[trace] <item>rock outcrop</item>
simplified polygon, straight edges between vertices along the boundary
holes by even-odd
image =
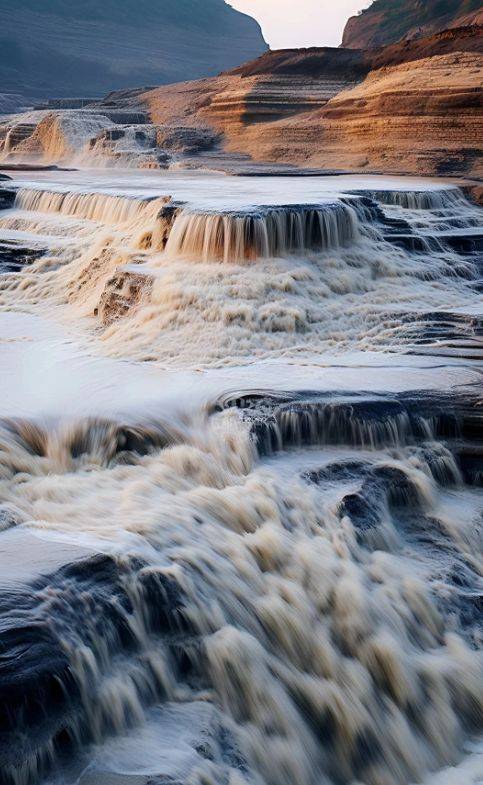
[[[238,12],[221,0],[121,0],[83,0],[82,4],[75,0],[3,0],[0,4],[0,83],[3,91],[21,92],[27,96],[49,97],[76,96],[98,96],[116,88],[139,85],[154,85],[215,74],[260,54],[267,48],[258,25],[252,18]]]
[[[149,167],[197,166],[237,171],[267,163],[331,170],[477,176],[481,171],[481,85],[483,74],[480,27],[470,26],[370,50],[330,49],[286,50],[266,53],[258,59],[216,77],[162,86],[145,92],[141,89],[117,91],[87,107],[19,115],[0,125],[0,159],[14,162],[28,159],[40,162]]]
[[[403,3],[399,0],[375,0],[371,6],[348,20],[343,36],[342,46],[348,48],[363,49],[382,46],[405,39],[430,35],[446,29],[468,25],[483,24],[483,9],[481,0],[407,0]]]
[[[103,292],[96,313],[106,327],[131,313],[133,308],[140,304],[143,298],[148,298],[154,281],[148,276],[126,270],[122,270],[115,273],[112,278],[107,281]]]
[[[472,27],[448,31],[430,37],[366,52],[345,50],[305,50],[268,53],[253,63],[217,78],[161,88],[146,93],[142,98],[154,123],[190,124],[197,127],[214,129],[220,133],[226,152],[246,154],[254,160],[295,163],[301,166],[359,171],[407,172],[421,174],[481,174],[481,85],[483,74],[483,57],[480,53],[481,28]]]
[[[312,165],[323,161],[325,165],[342,166],[361,171],[367,168],[384,172],[409,172],[442,175],[457,174],[479,175],[483,173],[481,162],[481,79],[483,75],[483,62],[481,58],[477,68],[474,54],[463,53],[435,56],[372,71],[362,84],[343,92],[333,99],[320,117],[321,143],[324,149],[323,157],[317,152],[312,159]]]

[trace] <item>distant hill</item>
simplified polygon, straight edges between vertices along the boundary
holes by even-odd
[[[446,29],[478,23],[483,23],[483,3],[479,0],[374,0],[373,4],[358,15],[349,19],[344,32],[342,46],[350,48],[363,48],[376,47],[396,42],[404,38],[412,38],[429,35]]]
[[[140,85],[154,85],[209,76],[253,58],[268,49],[259,26],[252,18],[238,12],[221,0],[81,0],[0,0],[0,84],[3,92],[13,92],[36,97],[97,96],[119,88]]]

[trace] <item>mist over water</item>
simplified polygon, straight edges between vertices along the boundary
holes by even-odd
[[[6,709],[0,721],[0,785],[126,783],[185,785],[383,785],[475,785],[482,776],[478,748],[483,699],[481,644],[482,448],[481,377],[481,212],[453,185],[393,178],[237,178],[192,174],[58,172],[15,176],[9,209],[0,212],[0,309],[2,399],[0,403],[0,553],[5,565],[0,604],[0,692]]]

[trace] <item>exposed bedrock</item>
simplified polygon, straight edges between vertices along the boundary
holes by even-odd
[[[255,160],[295,163],[307,167],[430,174],[477,174],[482,172],[479,140],[481,136],[481,83],[483,76],[483,57],[478,52],[481,28],[466,28],[366,53],[343,50],[306,50],[268,53],[253,63],[214,79],[159,88],[142,96],[155,123],[189,123],[196,127],[213,128],[220,132],[226,152],[247,154]]]
[[[127,270],[122,270],[115,273],[106,284],[96,311],[105,327],[128,315],[144,298],[148,298],[152,288],[153,281],[148,275],[140,274]]]
[[[395,0],[377,0],[357,16],[353,16],[348,20],[343,37],[343,46],[356,49],[379,46],[397,41],[403,38],[412,38],[430,34],[446,29],[483,22],[483,11],[480,0],[408,0],[403,4]]]
[[[186,158],[213,150],[218,145],[219,133],[213,129],[192,127],[188,125],[157,125],[150,123],[144,107],[114,104],[108,97],[104,103],[99,102],[79,109],[38,110],[6,118],[0,125],[0,159],[9,164],[21,163],[50,164],[54,162],[78,165],[103,166],[125,166],[139,168],[167,168],[171,165]]]
[[[163,86],[145,92],[141,89],[118,91],[79,109],[53,109],[10,116],[0,126],[0,159],[7,161],[57,162],[93,166],[124,166],[158,168],[189,166],[231,168],[237,161],[246,166],[255,161],[322,169],[423,174],[478,176],[483,170],[480,151],[481,127],[481,84],[483,77],[483,57],[480,52],[481,27],[472,26],[371,50],[328,49],[286,50],[271,52],[234,70],[212,78]]]

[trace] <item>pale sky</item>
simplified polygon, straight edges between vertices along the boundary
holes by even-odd
[[[235,8],[256,18],[261,25],[265,38],[272,49],[315,46],[340,46],[343,29],[348,18],[371,4],[371,0],[226,0]]]

